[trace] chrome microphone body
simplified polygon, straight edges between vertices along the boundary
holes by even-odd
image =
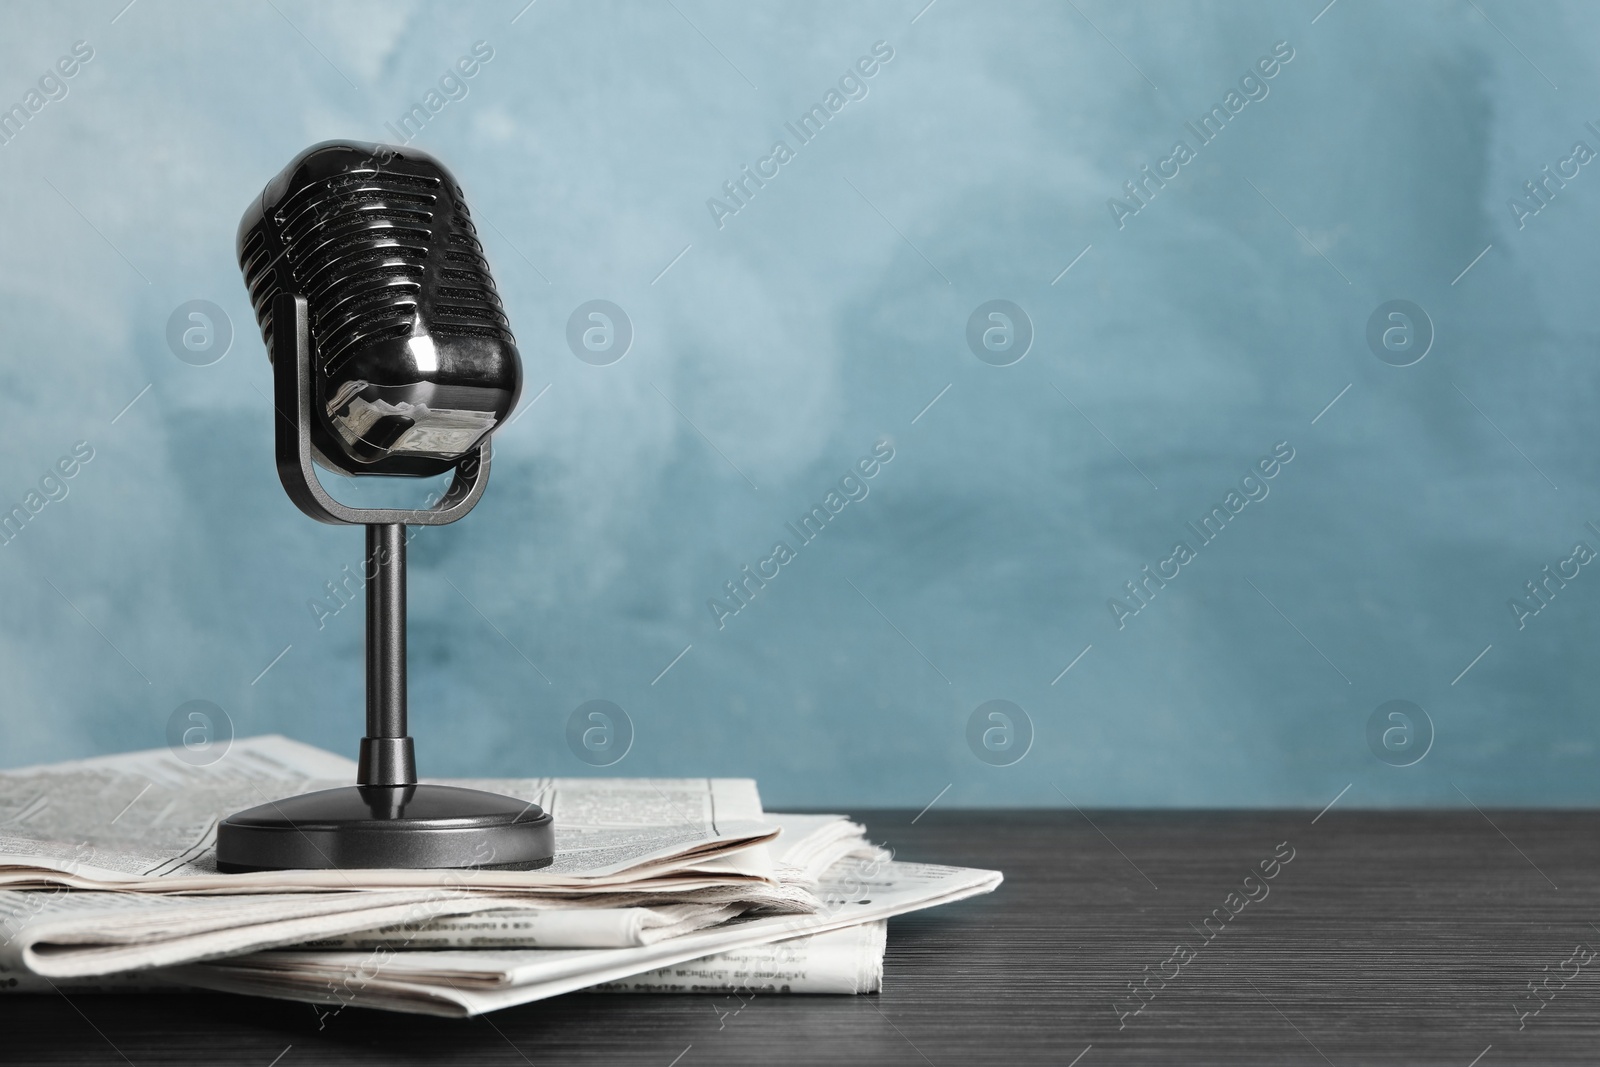
[[[312,441],[318,464],[340,473],[426,476],[444,473],[502,424],[518,402],[522,381],[520,357],[460,188],[440,162],[416,150],[334,140],[313,146],[296,156],[248,208],[238,230],[237,254],[264,338],[271,352],[274,297],[285,292],[305,296],[310,310],[316,402]]]

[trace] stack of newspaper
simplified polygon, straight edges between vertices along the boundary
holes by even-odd
[[[197,987],[306,1001],[455,1016],[472,1015],[581,989],[624,991],[875,992],[881,980],[886,918],[994,890],[999,872],[899,862],[864,838],[864,829],[842,816],[766,814],[753,781],[744,779],[552,779],[451,781],[535,801],[554,815],[556,860],[543,870],[355,870],[218,873],[214,851],[216,822],[235,810],[354,780],[352,761],[283,737],[241,739],[216,764],[195,768],[165,749],[0,772],[0,991],[68,991]]]

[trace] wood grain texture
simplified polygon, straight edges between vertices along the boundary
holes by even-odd
[[[737,1000],[698,996],[574,995],[462,1022],[347,1010],[321,1024],[310,1006],[224,996],[0,997],[0,1063],[234,1064],[255,1067],[319,1064],[611,1064],[688,1067],[710,1064],[1112,1064],[1435,1064],[1600,1063],[1600,957],[1563,985],[1558,976],[1580,942],[1600,950],[1600,812],[1352,812],[1226,812],[939,811],[936,807],[912,824],[913,812],[857,813],[902,858],[1002,869],[1008,881],[995,895],[892,921],[883,995],[863,997],[756,997],[733,1014]],[[1117,1016],[1138,1006],[1126,984],[1166,970],[1179,943],[1196,954],[1137,1015]],[[1266,897],[1239,907],[1246,876],[1285,842],[1295,854],[1265,885]],[[1548,977],[1552,998],[1535,1017],[1526,983]],[[1209,941],[1200,925],[1216,908],[1230,918]]]

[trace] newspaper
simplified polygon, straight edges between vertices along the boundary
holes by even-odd
[[[750,911],[752,904],[658,904],[623,908],[583,907],[564,902],[534,908],[503,895],[447,894],[430,889],[349,894],[291,894],[181,897],[102,892],[34,891],[0,893],[0,983],[13,973],[28,972],[54,978],[80,978],[197,961],[281,946],[334,947],[618,947],[644,945],[716,924]],[[761,908],[762,912],[811,910],[798,904],[786,909]]]
[[[715,954],[590,987],[587,992],[722,993],[737,1001],[726,1014],[734,1014],[756,994],[861,994],[881,991],[887,924],[882,920],[817,934]],[[26,973],[0,985],[8,992],[88,994],[127,992],[175,992],[190,989],[162,972],[140,971],[88,979],[52,979]]]
[[[557,907],[506,907],[404,922],[373,929],[366,929],[293,947],[312,949],[547,948],[603,948],[647,945],[715,925],[751,911],[766,913],[811,913],[819,904],[814,895],[827,871],[845,857],[888,859],[890,853],[866,842],[865,828],[841,815],[771,814],[766,818],[782,832],[773,846],[780,885],[792,889],[794,899],[707,903],[699,898],[694,902],[618,908],[614,895],[590,901],[564,901]]]
[[[645,945],[724,922],[749,910],[743,905],[668,904],[651,907],[591,909],[518,908],[449,916],[423,921],[412,919],[321,939],[294,947],[309,949],[342,950],[387,947],[408,949],[538,947],[595,948]]]
[[[451,1017],[467,1017],[622,979],[716,953],[730,953],[799,936],[826,933],[993,891],[1002,881],[1000,872],[859,858],[838,862],[820,883],[825,905],[812,915],[746,918],[642,947],[580,950],[529,949],[396,951],[382,947],[363,952],[280,950],[179,967],[162,972],[177,981],[216,990],[312,1002],[338,1008],[349,1005]]]
[[[80,979],[204,960],[281,946],[328,949],[521,948],[603,948],[647,945],[721,923],[757,908],[764,913],[806,913],[818,906],[813,890],[827,867],[843,854],[869,858],[888,855],[864,841],[864,828],[839,816],[773,815],[780,832],[778,872],[791,900],[660,903],[661,894],[554,901],[531,907],[522,897],[422,890],[311,894],[167,895],[61,890],[0,891],[0,990],[8,977],[26,973],[54,979]]]
[[[534,907],[506,897],[424,890],[355,893],[188,896],[57,890],[0,891],[0,990],[38,988],[29,978],[82,981],[286,945],[307,949],[548,948],[607,948],[649,945],[727,921],[752,910],[749,902],[661,904],[642,894],[632,906],[615,908],[613,896]],[[867,859],[888,856],[864,841],[864,828],[839,816],[773,815],[781,831],[778,868],[785,883],[814,887],[840,854]],[[777,908],[763,901],[761,912],[803,912],[815,908],[815,897],[806,892],[807,905]]]
[[[79,978],[183,963],[384,928],[503,913],[534,945],[582,948],[636,946],[723,921],[754,907],[779,914],[814,911],[813,877],[792,865],[778,866],[765,845],[779,830],[764,818],[753,782],[746,780],[543,780],[484,784],[541,801],[557,812],[557,862],[540,872],[386,871],[265,872],[261,875],[218,875],[211,850],[217,817],[266,796],[284,796],[355,774],[353,762],[279,736],[240,740],[219,766],[195,768],[163,749],[0,773],[0,980],[27,971],[55,978]]]
[[[0,773],[0,988],[116,988],[187,984],[343,1006],[349,1004],[461,1017],[605,983],[681,985],[686,961],[701,960],[704,981],[737,983],[761,972],[774,987],[837,989],[873,987],[872,970],[858,953],[803,959],[765,946],[875,924],[891,915],[990,891],[1000,883],[999,873],[895,862],[865,843],[862,828],[839,816],[767,816],[749,779],[537,779],[470,783],[538,802],[556,815],[557,863],[540,871],[297,871],[224,876],[216,871],[213,846],[219,817],[266,800],[350,781],[352,761],[279,737],[239,740],[222,765],[194,768],[164,749]],[[845,938],[820,941],[819,954]]]
[[[281,736],[237,740],[222,760],[207,767],[191,766],[166,749],[0,772],[0,888],[64,887],[158,893],[242,893],[420,888],[581,895],[610,892],[686,891],[737,884],[776,885],[772,862],[763,845],[776,831],[765,823],[754,781],[746,779],[567,779],[451,780],[455,784],[497,792],[541,804],[556,820],[556,858],[541,870],[349,870],[218,873],[215,861],[215,823],[235,811],[296,794],[351,783],[356,769],[352,762]]]
[[[0,992],[6,975],[21,969],[57,977],[85,977],[134,968],[156,967],[311,941],[321,947],[361,947],[403,940],[410,947],[623,947],[644,944],[717,923],[754,909],[764,913],[805,913],[816,909],[816,897],[802,884],[784,881],[755,893],[743,885],[683,894],[660,893],[551,900],[521,895],[453,893],[445,890],[379,891],[334,894],[168,895],[58,890],[0,891]],[[491,926],[501,932],[493,938],[483,932]]]
[[[725,993],[742,1004],[757,994],[871,994],[881,991],[888,921],[878,920],[831,931],[723,952],[590,987],[587,992],[622,992]]]

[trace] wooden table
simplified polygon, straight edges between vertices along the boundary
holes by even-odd
[[[733,1015],[719,997],[579,994],[461,1022],[348,1009],[320,1026],[311,1006],[219,995],[0,997],[0,1064],[222,1064],[257,1067],[321,1064],[611,1064],[677,1067],[819,1063],[957,1064],[1411,1064],[1600,1063],[1600,812],[1210,812],[942,811],[935,808],[913,823],[914,811],[862,812],[859,817],[902,858],[1002,869],[1008,881],[995,895],[892,921],[883,994],[863,997],[757,997]]]

